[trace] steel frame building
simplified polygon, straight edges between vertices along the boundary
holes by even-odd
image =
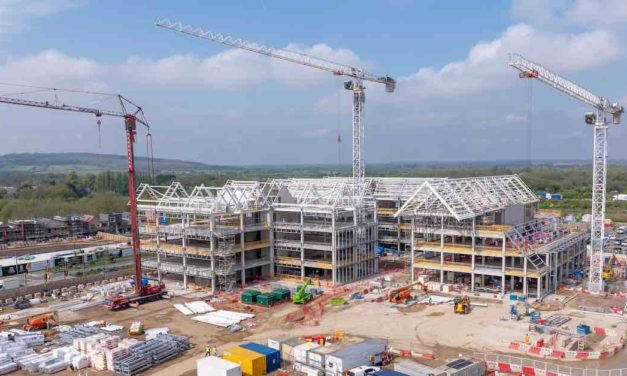
[[[516,175],[508,175],[462,179],[436,178],[367,178],[355,197],[351,178],[293,179],[271,179],[263,183],[255,182],[229,181],[222,187],[197,186],[189,194],[178,182],[166,187],[143,185],[137,190],[143,249],[157,256],[143,262],[144,266],[163,272],[181,275],[185,284],[192,278],[215,289],[229,289],[235,284],[262,277],[276,277],[301,280],[310,277],[332,286],[348,283],[378,273],[376,246],[394,247],[411,255],[411,277],[415,281],[417,272],[430,275],[440,282],[465,284],[471,290],[518,291],[528,296],[542,296],[556,288],[560,280],[585,264],[587,233],[570,231],[557,219],[534,217],[538,197]]]
[[[569,229],[557,218],[535,218],[537,198],[517,175],[475,178],[426,180],[394,215],[410,218],[412,231],[411,245],[412,280],[416,280],[416,272],[427,274],[441,283],[455,283],[465,285],[470,291],[517,292],[529,297],[542,297],[555,290],[562,279],[570,276],[573,271],[585,267],[588,233]]]

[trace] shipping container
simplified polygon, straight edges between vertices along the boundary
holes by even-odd
[[[376,365],[381,363],[383,354],[387,348],[387,341],[372,339],[366,341],[348,346],[331,354],[326,355],[325,360],[325,369],[327,373],[339,375],[343,372],[362,365]]]
[[[266,357],[266,372],[269,373],[274,371],[280,368],[281,362],[280,351],[256,343],[250,342],[239,346],[263,355]]]
[[[281,342],[281,359],[284,361],[293,361],[294,355],[294,348],[304,343],[303,339],[295,338],[291,338]]]
[[[483,361],[476,360],[472,359],[457,359],[435,369],[438,373],[441,372],[449,376],[485,376],[486,372],[485,369],[485,365]]]
[[[324,369],[325,365],[325,357],[329,354],[339,350],[338,346],[333,345],[329,346],[322,347],[308,352],[307,364],[317,368]]]
[[[307,364],[307,356],[309,351],[319,348],[320,346],[319,344],[311,342],[306,342],[293,348],[293,360],[300,363]]]
[[[264,355],[251,351],[241,347],[235,347],[223,352],[223,359],[239,364],[241,366],[242,376],[262,376],[266,374],[266,360]]]
[[[308,376],[323,376],[324,372],[320,370],[310,366],[308,366],[297,362],[293,364],[294,370],[295,370],[304,374]]]
[[[432,368],[415,362],[411,360],[404,360],[394,365],[394,370],[403,374],[414,376],[446,376],[446,372],[437,371]]]
[[[242,376],[241,366],[239,364],[216,357],[211,356],[209,357],[205,357],[197,360],[197,376]]]

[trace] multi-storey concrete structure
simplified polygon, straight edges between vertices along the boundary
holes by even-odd
[[[143,261],[144,266],[154,268],[158,271],[181,275],[186,286],[191,277],[197,284],[210,284],[213,289],[229,289],[237,282],[244,284],[248,281],[263,276],[272,276],[274,264],[271,239],[270,220],[270,213],[267,209],[267,200],[264,196],[259,183],[230,181],[225,186],[218,188],[202,186],[196,186],[190,194],[178,183],[167,186],[153,186],[143,185],[139,188],[138,201],[138,209],[140,216],[140,233],[145,237],[142,241],[142,249],[154,252],[157,259]]]
[[[416,278],[416,272],[431,275],[432,279],[445,283],[457,283],[467,286],[471,291],[484,290],[503,293],[513,291],[532,297],[541,297],[556,289],[560,280],[569,276],[574,270],[584,268],[586,260],[586,244],[590,235],[586,232],[570,231],[556,218],[534,218],[537,197],[516,175],[464,179],[441,179],[425,181],[394,215],[410,218],[412,231],[412,279]]]
[[[156,257],[145,260],[144,265],[165,272],[181,275],[186,284],[191,277],[198,283],[211,285],[215,289],[223,289],[261,277],[293,278],[300,280],[311,277],[327,285],[336,286],[375,274],[378,270],[377,244],[408,251],[412,261],[412,280],[419,273],[428,274],[435,280],[466,285],[470,290],[515,291],[531,296],[542,296],[555,289],[561,279],[584,265],[588,233],[570,231],[556,218],[535,218],[537,198],[517,176],[505,176],[459,179],[435,178],[368,178],[357,197],[353,195],[352,180],[344,178],[302,179],[273,179],[264,183],[231,181],[219,188],[196,186],[190,194],[177,182],[167,187],[141,186],[138,194],[143,249],[153,252]]]

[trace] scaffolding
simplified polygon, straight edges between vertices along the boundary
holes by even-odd
[[[218,243],[214,252],[215,262],[215,267],[214,272],[217,278],[217,288],[227,292],[231,291],[236,282],[235,272],[236,258],[236,252],[234,251],[235,243],[235,235],[225,235],[227,236],[218,237]]]

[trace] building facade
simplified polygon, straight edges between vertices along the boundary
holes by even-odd
[[[189,193],[178,182],[168,186],[142,185],[138,191],[138,206],[143,249],[149,253],[143,262],[145,267],[180,276],[185,284],[191,281],[217,289],[225,289],[257,279],[271,277],[300,280],[310,278],[330,286],[342,285],[376,274],[379,270],[377,248],[397,250],[410,257],[412,281],[420,274],[428,275],[430,280],[464,285],[469,291],[518,292],[527,296],[543,296],[556,289],[560,281],[585,266],[588,233],[571,230],[557,218],[540,218],[536,216],[537,198],[517,175],[462,179],[434,178],[368,178],[362,187],[354,191],[351,178],[299,179],[272,179],[263,183],[230,181],[222,187],[197,186]]]

